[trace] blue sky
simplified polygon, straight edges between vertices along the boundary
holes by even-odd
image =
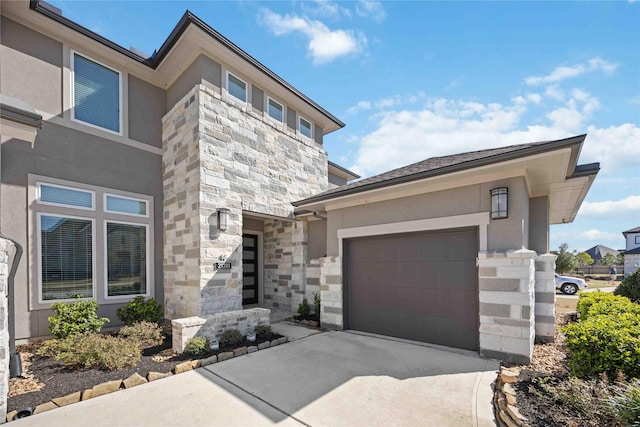
[[[567,242],[571,249],[584,250],[599,243],[616,249],[625,247],[621,232],[640,225],[640,11],[640,2],[461,2],[291,1],[269,2],[238,1],[108,2],[50,1],[63,10],[63,15],[128,48],[132,46],[149,54],[160,46],[187,8],[348,125],[324,138],[330,159],[366,177],[425,158],[499,146],[588,134],[579,163],[601,162],[601,170],[574,223],[551,227],[551,247]]]

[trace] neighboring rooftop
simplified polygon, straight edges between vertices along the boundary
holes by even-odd
[[[585,251],[596,263],[606,256],[607,254],[611,254],[616,257],[621,251],[602,245],[597,245]]]
[[[633,228],[629,230],[627,230],[622,233],[625,237],[625,239],[628,234],[636,233],[640,233],[640,226]]]

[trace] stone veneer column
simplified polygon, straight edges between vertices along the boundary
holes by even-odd
[[[269,220],[265,221],[264,232],[264,305],[271,308],[280,308],[288,310],[292,310],[291,302],[292,290],[292,264],[293,260],[292,249],[293,222]]]
[[[342,269],[340,257],[333,256],[331,257],[325,257],[320,259],[320,280],[321,302],[321,314],[320,319],[323,328],[334,329],[343,329],[343,300]]]
[[[537,342],[553,342],[555,339],[555,332],[556,328],[555,319],[555,261],[558,256],[551,254],[543,254],[537,256],[535,260],[535,330]]]
[[[483,252],[479,253],[479,287],[480,309],[480,352],[482,356],[505,360],[516,363],[529,364],[532,355],[535,335],[534,291],[535,287],[535,262],[536,252],[525,249],[503,253]]]
[[[15,245],[10,241],[0,237],[0,424],[6,420],[8,392],[8,382],[10,374],[9,363],[10,356],[8,322],[8,280],[12,262],[15,254]]]

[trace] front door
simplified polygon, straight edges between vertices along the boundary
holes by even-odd
[[[258,303],[258,285],[259,281],[258,274],[259,270],[258,265],[258,236],[251,234],[243,234],[243,274],[242,281],[243,285],[242,289],[243,305],[256,304]]]

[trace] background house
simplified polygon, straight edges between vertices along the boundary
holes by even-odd
[[[640,227],[635,227],[622,233],[626,241],[626,249],[624,253],[624,276],[627,277],[640,269]]]

